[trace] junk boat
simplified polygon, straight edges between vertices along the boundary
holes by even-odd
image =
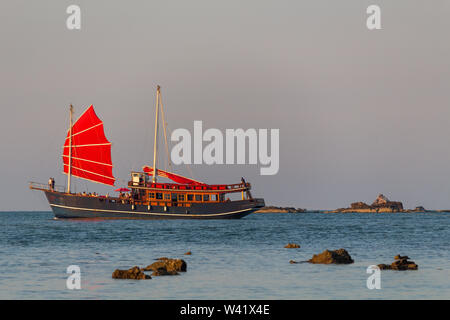
[[[54,185],[54,180],[50,179],[48,184],[30,182],[30,189],[39,190],[44,192],[56,218],[95,218],[118,219],[236,219],[241,218],[264,206],[264,199],[253,198],[250,191],[251,185],[242,178],[240,183],[211,185],[198,181],[167,171],[158,169],[154,170],[157,166],[158,118],[159,110],[161,112],[167,151],[166,129],[160,88],[158,85],[156,95],[156,106],[153,167],[144,166],[141,172],[131,172],[131,179],[128,183],[128,188],[120,188],[115,191],[131,191],[126,194],[120,193],[120,197],[113,197],[106,195],[75,193],[71,191],[71,176],[98,183],[113,186],[116,180],[112,174],[111,144],[107,139],[104,132],[103,123],[97,116],[92,105],[82,114],[76,122],[72,124],[73,107],[70,105],[69,118],[69,127],[63,148],[63,171],[67,176],[67,187]],[[241,199],[231,201],[226,195],[232,193],[241,193]],[[165,183],[156,181],[159,176],[170,179],[174,183]]]

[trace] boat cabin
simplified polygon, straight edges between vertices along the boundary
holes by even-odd
[[[150,176],[144,172],[131,172],[131,179],[128,183],[128,186],[131,190],[131,198],[137,204],[156,206],[178,206],[189,207],[194,203],[216,203],[230,201],[224,194],[229,193],[242,192],[242,200],[246,199],[243,193],[247,193],[247,198],[251,197],[249,191],[251,187],[249,183],[243,182],[239,184],[223,185],[187,184],[152,182]]]

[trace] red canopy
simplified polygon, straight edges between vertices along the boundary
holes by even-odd
[[[103,184],[114,185],[115,179],[112,173],[111,148],[111,144],[107,139],[104,133],[103,122],[97,116],[92,105],[91,105],[72,126],[72,151],[71,174],[80,178]],[[64,169],[64,173],[68,174],[69,162],[69,130],[64,145],[63,155]]]

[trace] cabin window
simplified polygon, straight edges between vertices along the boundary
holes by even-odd
[[[163,194],[161,193],[156,193],[156,199],[163,199]]]
[[[195,201],[197,201],[201,202],[202,200],[202,195],[195,195]]]
[[[193,201],[194,197],[194,195],[192,194],[188,194],[187,197],[187,201]]]
[[[203,194],[203,201],[209,201],[209,194],[205,194],[204,196]]]
[[[216,201],[217,203],[218,199],[218,195],[216,194],[212,194],[211,196],[211,200],[214,201]]]
[[[179,194],[178,197],[178,201],[185,201],[185,195],[183,194]]]
[[[170,193],[165,193],[164,196],[165,201],[166,200],[170,200],[171,196]]]
[[[225,199],[225,194],[221,193],[220,195],[219,193],[219,198],[222,203]]]
[[[171,196],[171,200],[175,202],[177,201],[177,194],[176,193],[172,193]]]
[[[149,193],[149,197],[150,199],[154,199],[155,197],[155,193]]]

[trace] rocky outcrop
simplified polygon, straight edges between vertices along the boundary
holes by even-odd
[[[157,275],[163,275],[163,273],[165,273],[164,275],[171,275],[178,274],[178,272],[186,272],[187,266],[186,262],[184,260],[180,259],[172,259],[164,257],[162,257],[152,264],[148,266],[143,269],[145,271],[154,271],[156,276]]]
[[[403,210],[405,211],[403,212],[410,212],[408,213],[419,212],[430,212],[427,210],[422,206],[418,206],[414,209]]]
[[[314,255],[313,256],[308,262],[316,264],[350,264],[354,262],[350,255],[349,254],[345,249],[340,249],[336,250],[326,250],[320,254]]]
[[[391,201],[386,197],[382,194],[379,194],[375,201],[372,203],[371,207],[377,209],[391,209],[393,213],[394,212],[399,212],[403,211],[403,206],[402,202],[395,201]]]
[[[370,206],[363,202],[354,202],[356,203],[352,203],[350,207],[352,209],[368,209],[372,208]]]
[[[389,201],[390,203],[389,199],[382,194],[379,194],[375,201],[372,204],[372,206],[379,206],[386,205]]]
[[[300,245],[299,245],[295,243],[288,243],[288,244],[283,247],[286,248],[300,248]]]
[[[151,276],[144,273],[142,269],[136,266],[127,270],[123,270],[117,269],[113,272],[112,277],[112,278],[117,279],[125,279],[142,280],[151,279]]]
[[[186,251],[188,252],[184,253],[184,255],[192,255],[192,252],[190,251]]]
[[[382,194],[379,194],[375,201],[370,205],[363,202],[356,202],[351,204],[349,208],[342,208],[331,211],[326,211],[326,213],[345,213],[358,212],[377,213],[388,212],[386,213],[398,212],[402,212],[404,211],[402,202],[396,201],[391,201],[386,197]]]
[[[255,213],[301,213],[306,212],[306,209],[297,208],[291,207],[281,207],[271,206],[267,206],[265,207],[264,207],[255,211]]]
[[[396,270],[400,271],[411,270],[418,270],[418,265],[413,261],[408,261],[409,257],[407,256],[402,256],[398,255],[394,257],[395,261],[390,265],[383,264],[379,264],[378,267],[382,270]]]

